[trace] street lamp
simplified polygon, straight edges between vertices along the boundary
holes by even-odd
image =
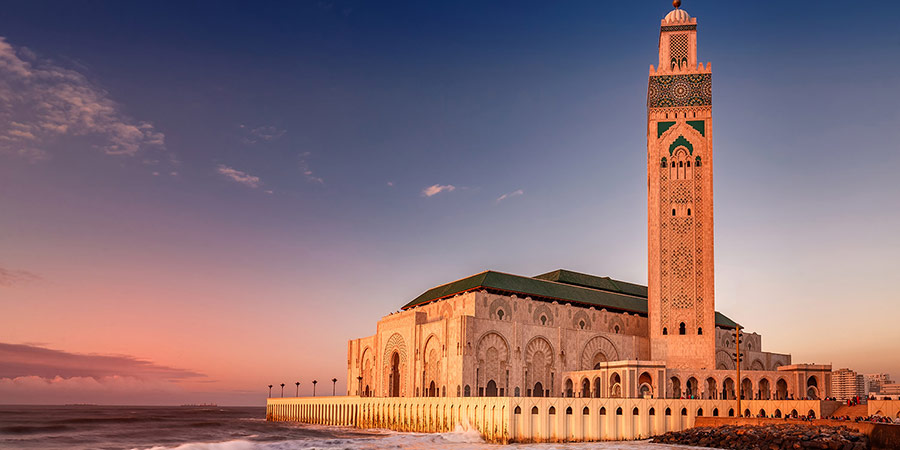
[[[362,381],[363,377],[362,376],[358,376],[357,378],[359,386],[358,387],[358,396],[362,396]]]
[[[333,396],[335,396],[336,392],[336,386],[337,378],[333,378],[332,380],[333,384]]]
[[[281,388],[281,396],[283,399],[284,395],[284,389],[285,383],[282,383],[280,384]]]
[[[268,397],[272,398],[271,397],[271,390],[273,386],[274,385],[268,385],[269,392]]]
[[[299,388],[300,382],[298,381],[295,383],[296,387],[295,397],[299,397]]]
[[[317,380],[313,380],[312,382],[313,384],[313,395],[315,398],[316,394],[316,388]]]

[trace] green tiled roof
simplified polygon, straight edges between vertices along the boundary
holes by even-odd
[[[430,289],[405,305],[401,309],[407,309],[468,291],[484,289],[537,298],[571,303],[587,307],[605,308],[611,310],[647,315],[647,287],[631,283],[564,270],[558,270],[533,277],[527,277],[492,271],[487,271]],[[716,316],[716,326],[734,328],[737,324],[717,311]]]

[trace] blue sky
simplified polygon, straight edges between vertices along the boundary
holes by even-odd
[[[1,76],[13,81],[21,61],[48,76],[23,88],[4,83],[23,103],[5,103],[0,133],[7,137],[44,113],[34,106],[48,92],[88,96],[90,121],[35,137],[27,147],[0,146],[0,270],[0,299],[18,314],[0,319],[0,342],[35,343],[66,352],[132,355],[210,376],[219,391],[238,391],[292,377],[343,378],[347,339],[373,333],[375,321],[430,287],[488,269],[531,275],[562,268],[646,283],[646,89],[648,65],[655,63],[659,21],[671,8],[668,2],[295,2],[290,4],[209,2],[28,2],[4,2],[0,33],[6,43]],[[900,315],[894,284],[899,237],[900,108],[900,36],[894,24],[900,5],[893,2],[720,2],[692,0],[682,6],[699,21],[699,60],[713,62],[717,308],[764,336],[768,350],[793,353],[796,361],[825,362],[900,375],[895,321]]]

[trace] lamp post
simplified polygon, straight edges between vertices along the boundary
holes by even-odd
[[[313,380],[312,382],[313,384],[313,395],[315,398],[316,394],[316,388],[317,380]]]
[[[358,376],[357,378],[358,382],[358,396],[362,397],[362,381],[363,377],[362,376]]]
[[[337,378],[333,378],[332,380],[333,384],[333,396],[337,395],[336,394],[336,386]]]
[[[296,383],[295,381],[296,388],[295,397],[299,397],[299,387],[300,383],[298,380]]]
[[[285,384],[283,383],[280,384],[281,388],[281,396],[283,399],[284,395],[284,388]]]
[[[271,398],[271,390],[273,386],[274,385],[268,385],[269,393],[268,392],[268,397]]]

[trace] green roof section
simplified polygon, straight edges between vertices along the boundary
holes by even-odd
[[[501,291],[523,297],[527,296],[576,304],[581,306],[635,313],[647,316],[648,311],[646,286],[561,269],[534,277],[527,277],[492,271],[487,271],[430,289],[403,306],[404,310],[462,293],[482,289]],[[716,312],[716,327],[735,328],[738,324],[720,313]]]
[[[534,278],[544,280],[551,281],[618,293],[622,294],[647,298],[647,287],[631,283],[615,280],[608,277],[601,277],[560,269],[555,271],[535,276]]]

